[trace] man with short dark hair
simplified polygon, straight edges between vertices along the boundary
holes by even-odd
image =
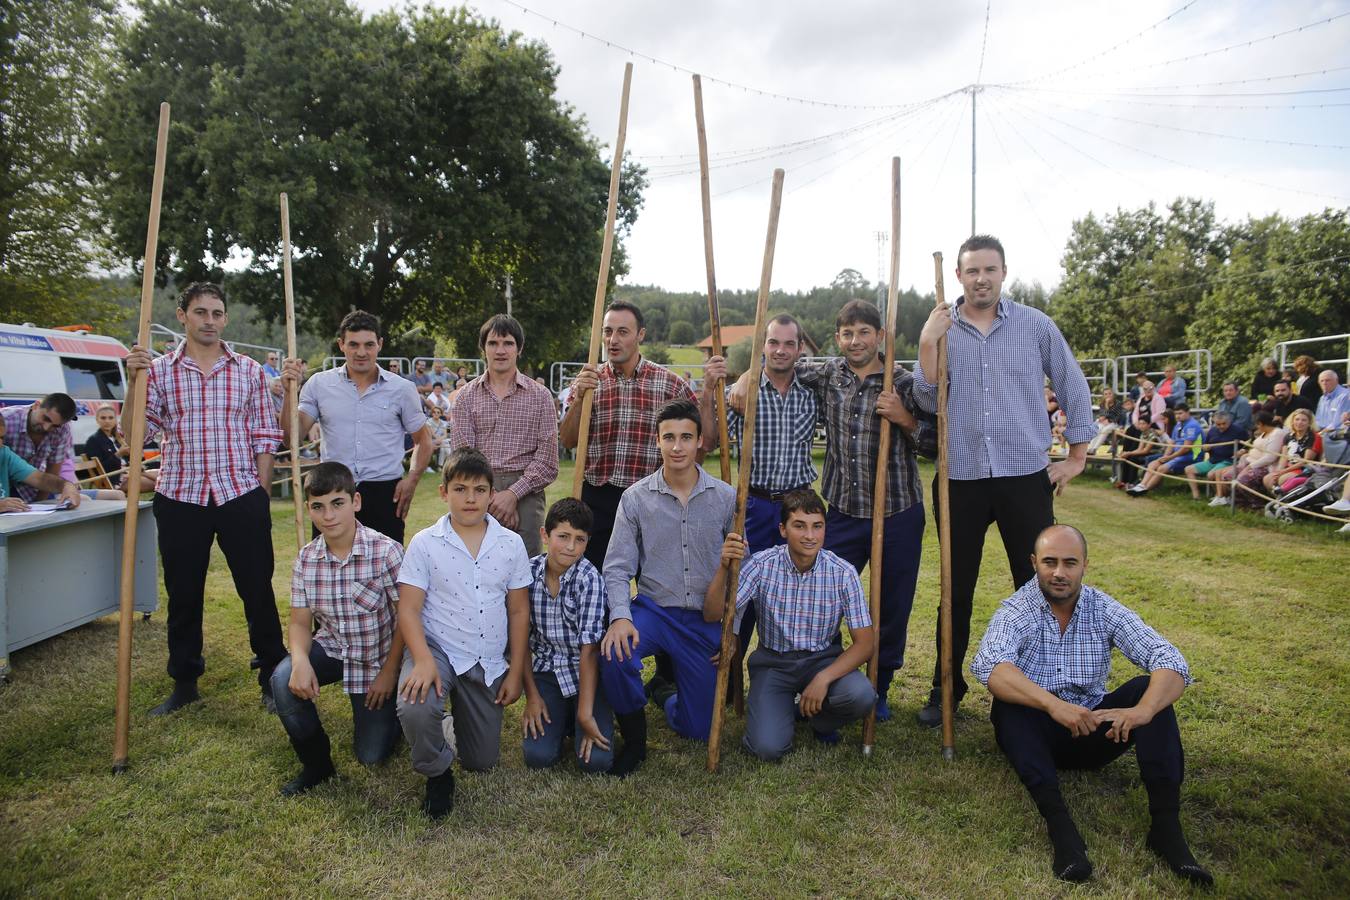
[[[1313,412],[1315,407],[1308,399],[1299,394],[1293,392],[1291,382],[1284,380],[1279,380],[1273,385],[1271,398],[1264,403],[1261,408],[1284,421],[1297,409],[1306,409]]]
[[[959,703],[968,688],[961,672],[969,641],[971,612],[988,525],[997,523],[1015,587],[1030,579],[1031,541],[1040,530],[1054,521],[1054,496],[1085,468],[1087,445],[1094,434],[1090,388],[1072,351],[1049,315],[1001,295],[1007,272],[1003,245],[991,235],[975,235],[960,246],[956,274],[964,292],[954,306],[939,306],[931,313],[920,336],[920,361],[915,373],[915,397],[925,411],[937,410],[937,343],[944,334],[947,338],[948,401],[947,420],[952,575],[952,647],[954,704]],[[1047,455],[1052,435],[1045,413],[1044,389],[1048,378],[1066,418],[1067,459],[1051,462]],[[941,654],[936,654],[931,692],[918,720],[929,728],[941,725]],[[1153,398],[1150,384],[1145,381],[1137,409],[1146,409]]]
[[[420,477],[427,467],[433,451],[431,436],[414,384],[379,366],[377,358],[382,346],[379,318],[360,309],[347,313],[340,325],[336,345],[347,361],[343,366],[315,373],[304,384],[299,396],[300,434],[306,436],[316,422],[322,427],[321,460],[340,462],[354,474],[362,501],[356,520],[402,544],[407,513]],[[303,379],[306,367],[304,359],[285,359],[283,378],[289,382]],[[408,473],[403,473],[404,435],[412,435],[413,453]],[[289,439],[290,417],[296,413],[288,408],[282,411],[281,424]]]
[[[0,417],[0,513],[21,512],[29,509],[28,503],[20,497],[10,495],[13,486],[27,486],[58,495],[73,508],[79,506],[81,495],[77,485],[63,480],[59,476],[34,468],[4,444],[7,429],[4,417]]]
[[[604,315],[602,337],[608,360],[599,367],[587,364],[574,380],[559,429],[562,446],[573,450],[578,444],[583,398],[588,391],[594,391],[586,459],[575,462],[584,468],[584,481],[581,499],[593,510],[595,523],[585,556],[602,571],[621,496],[628,487],[654,472],[661,464],[656,431],[656,414],[666,403],[678,399],[697,402],[689,384],[674,373],[643,358],[639,350],[646,333],[641,309],[625,300],[611,301]],[[700,421],[705,434],[711,423]]]
[[[163,434],[160,474],[156,486],[154,509],[168,605],[168,674],[175,680],[172,694],[149,714],[163,716],[199,699],[197,681],[205,670],[203,647],[204,590],[212,542],[220,544],[244,607],[251,647],[259,662],[258,678],[265,707],[274,709],[269,676],[286,654],[272,584],[274,561],[269,491],[276,449],[281,437],[261,365],[232,349],[220,338],[228,320],[224,290],[212,283],[192,283],[181,294],[176,315],[186,334],[178,349],[152,360],[148,351],[135,345],[125,361],[131,395],[139,378],[146,378],[146,441]],[[123,433],[131,434],[131,403],[123,404]]]
[[[1087,565],[1087,544],[1080,531],[1067,525],[1052,525],[1035,536],[1032,559],[1035,575],[998,607],[971,663],[971,672],[994,696],[991,714],[996,741],[1032,797],[1045,822],[1054,850],[1053,875],[1066,881],[1084,881],[1092,876],[1092,863],[1059,789],[1058,769],[1101,768],[1134,745],[1152,822],[1147,843],[1177,875],[1199,885],[1212,885],[1212,876],[1197,863],[1188,846],[1179,819],[1180,793],[1185,763],[1174,705],[1192,679],[1182,654],[1133,612],[1105,593],[1083,583]],[[1108,693],[1107,682],[1114,648],[1150,675],[1137,677]]]
[[[1252,407],[1247,398],[1240,396],[1238,383],[1229,379],[1222,385],[1222,398],[1216,406],[1216,412],[1223,412],[1228,414],[1231,423],[1249,433],[1252,426]]]
[[[32,467],[60,479],[62,466],[74,456],[71,424],[77,417],[77,408],[73,399],[66,393],[50,393],[29,405],[5,407],[0,412],[4,419],[10,449]],[[24,482],[13,485],[15,496],[26,502],[45,499],[49,493]]]
[[[487,511],[503,525],[521,536],[530,557],[539,555],[545,511],[544,490],[558,477],[557,422],[552,398],[548,390],[519,371],[518,360],[524,344],[523,328],[513,317],[499,314],[488,319],[480,329],[479,347],[487,364],[487,371],[460,388],[449,438],[452,448],[473,447],[486,455],[494,473],[493,494]]]

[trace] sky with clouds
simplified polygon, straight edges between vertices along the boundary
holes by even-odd
[[[635,63],[625,153],[650,169],[644,207],[627,243],[632,269],[625,282],[701,291],[705,283],[691,71],[701,72],[709,149],[717,279],[723,288],[754,288],[759,281],[773,167],[787,170],[773,277],[774,288],[796,290],[827,283],[846,266],[876,282],[882,262],[876,233],[890,228],[890,157],[902,157],[901,285],[932,289],[932,251],[952,255],[971,229],[971,95],[961,90],[976,83],[977,230],[999,235],[1008,251],[1009,276],[1055,285],[1071,222],[1088,214],[1169,201],[1182,193],[1214,200],[1220,217],[1231,220],[1277,212],[1290,216],[1350,205],[1350,4],[1325,0],[1138,0],[1129,4],[1104,0],[955,0],[940,4],[891,0],[616,2],[589,0],[480,0],[478,12],[549,46],[560,68],[558,95],[584,115],[592,132],[608,146],[615,141],[623,63]],[[368,11],[393,5],[381,0],[357,0]],[[622,47],[664,62],[629,55]]]

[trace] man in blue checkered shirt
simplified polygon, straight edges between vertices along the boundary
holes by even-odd
[[[1093,871],[1085,845],[1065,805],[1058,783],[1057,769],[1094,769],[1105,765],[1134,745],[1140,773],[1148,794],[1151,825],[1146,843],[1180,876],[1199,885],[1212,885],[1212,877],[1192,856],[1179,821],[1180,788],[1184,769],[1183,751],[1174,706],[1191,680],[1186,662],[1177,649],[1130,610],[1100,590],[1083,584],[1087,561],[1087,539],[1071,525],[1051,525],[1036,537],[1031,561],[1036,575],[999,606],[971,664],[972,673],[994,694],[991,716],[997,741],[1043,815],[1054,850],[1053,873],[1067,881],[1086,881]],[[1106,689],[1113,647],[1150,675],[1137,677],[1108,693]]]
[[[751,678],[743,747],[763,761],[778,761],[791,747],[795,727],[794,706],[809,720],[817,740],[830,745],[840,741],[839,726],[863,718],[875,703],[876,693],[859,668],[870,657],[874,640],[872,623],[856,569],[833,553],[822,549],[826,531],[826,508],[820,497],[809,489],[790,492],[781,502],[780,533],[787,543],[757,552],[740,569],[736,602],[738,620],[752,603],[760,618],[760,643],[749,659]],[[723,543],[722,563],[705,596],[704,616],[707,621],[720,621],[724,610],[727,573],[733,561],[745,558],[746,542],[733,532]],[[851,646],[844,651],[839,643],[840,621],[848,622]]]
[[[964,292],[953,309],[942,305],[933,311],[921,332],[919,364],[914,373],[914,398],[923,411],[937,411],[937,343],[947,335],[948,402],[947,415],[950,528],[952,547],[953,690],[958,704],[968,689],[961,672],[969,641],[972,603],[989,524],[997,523],[1015,587],[1032,578],[1029,562],[1034,536],[1054,521],[1053,496],[1085,468],[1087,444],[1095,434],[1089,386],[1065,339],[1048,315],[1002,296],[1001,289],[1007,273],[1002,244],[990,235],[975,235],[961,245],[956,273]],[[1067,420],[1068,459],[1051,463],[1048,454],[1051,439],[1044,390],[1048,378]],[[941,652],[936,657],[928,702],[918,715],[919,723],[933,728],[941,724]],[[940,615],[935,640],[940,645]]]

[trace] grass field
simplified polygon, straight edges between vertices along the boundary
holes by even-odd
[[[863,760],[856,725],[838,748],[819,749],[802,728],[797,750],[778,766],[758,763],[735,750],[743,724],[729,718],[721,774],[704,773],[705,747],[679,739],[652,715],[652,754],[642,772],[627,781],[582,777],[573,769],[528,773],[519,758],[519,706],[508,711],[499,770],[460,777],[455,813],[435,826],[417,812],[423,781],[411,772],[404,752],[382,768],[363,770],[350,754],[350,713],[336,685],[319,699],[343,778],[300,800],[282,800],[275,791],[298,767],[278,722],[259,708],[240,607],[217,553],[208,582],[205,701],[165,721],[143,714],[166,693],[164,612],[136,625],[131,772],[110,776],[116,623],[111,617],[12,655],[13,676],[0,690],[0,896],[176,895],[467,896],[1174,896],[1188,891],[1144,846],[1148,812],[1131,754],[1101,772],[1067,774],[1064,788],[1098,870],[1093,884],[1072,889],[1050,878],[1047,841],[1037,815],[994,744],[986,692],[977,687],[959,712],[955,763],[941,761],[937,736],[912,724],[932,667],[938,547],[930,524],[907,661],[890,694],[897,719],[880,727],[875,755]],[[1350,881],[1350,700],[1347,544],[1324,529],[1285,530],[1164,498],[1129,500],[1090,473],[1073,484],[1058,505],[1059,518],[1082,527],[1093,543],[1088,579],[1133,607],[1183,650],[1197,680],[1178,705],[1188,764],[1182,814],[1196,855],[1214,871],[1222,896],[1343,896]],[[1010,584],[996,533],[990,535],[977,600],[977,634]],[[290,505],[273,507],[277,599],[284,606],[291,559]],[[411,533],[442,513],[432,479],[424,479],[409,523]],[[1118,655],[1112,684],[1134,674]],[[551,496],[571,483],[567,465]]]

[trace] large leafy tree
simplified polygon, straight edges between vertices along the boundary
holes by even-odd
[[[108,262],[99,251],[95,213],[85,172],[86,124],[97,102],[107,50],[105,39],[112,22],[113,0],[0,0],[0,314],[7,320],[32,321],[45,326],[82,323],[105,329],[119,314],[108,286],[95,276],[95,270]]]
[[[144,239],[145,185],[149,183],[155,106],[165,99],[174,107],[158,269],[161,278],[218,277],[232,255],[247,261],[230,286],[266,316],[281,314],[278,193],[289,192],[297,301],[316,329],[328,331],[354,306],[382,315],[390,335],[418,322],[470,352],[483,319],[504,309],[502,291],[508,273],[513,279],[513,311],[527,329],[526,360],[539,363],[571,346],[588,323],[608,187],[608,166],[581,118],[555,96],[557,70],[547,48],[461,10],[411,9],[367,17],[341,0],[139,0],[139,14],[119,38],[117,76],[96,123],[109,173],[107,204],[116,246],[130,258]],[[620,200],[619,236],[631,226],[641,201],[642,170],[629,168]],[[613,274],[626,268],[618,247]]]

